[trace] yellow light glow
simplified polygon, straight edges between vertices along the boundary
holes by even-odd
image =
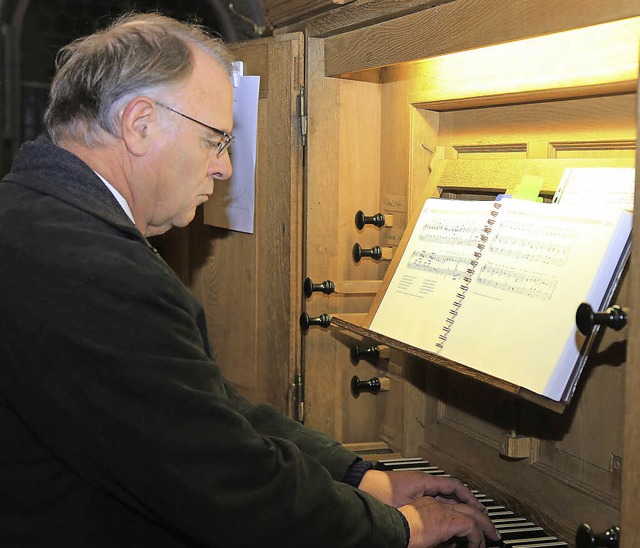
[[[576,90],[578,95],[609,93],[634,90],[638,75],[640,40],[640,16],[579,29],[430,58],[416,63],[414,76],[418,83],[411,103],[428,103],[453,102],[464,106],[475,99],[494,98],[494,102],[504,102],[510,97],[515,100],[560,97],[566,89]]]

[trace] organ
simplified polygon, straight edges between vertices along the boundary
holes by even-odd
[[[592,351],[576,393],[566,409],[550,409],[516,397],[393,347],[376,356],[352,360],[352,346],[371,347],[380,342],[359,328],[359,319],[368,313],[390,261],[353,256],[354,243],[363,251],[377,248],[391,256],[412,213],[426,195],[462,199],[490,199],[501,193],[512,193],[525,174],[543,178],[540,197],[550,201],[566,167],[634,167],[637,147],[637,97],[640,6],[630,1],[472,0],[395,2],[387,0],[356,0],[317,16],[289,21],[271,37],[233,46],[247,73],[261,75],[260,91],[255,235],[225,234],[201,225],[190,234],[190,283],[205,305],[214,347],[227,376],[250,398],[270,401],[285,412],[348,443],[381,442],[391,452],[430,460],[497,499],[515,504],[515,513],[542,525],[547,534],[571,544],[579,525],[587,522],[596,534],[620,524],[623,547],[640,546],[633,527],[640,505],[637,486],[640,478],[639,328],[633,320],[633,309],[640,309],[637,242],[614,301],[629,312],[629,324],[622,330],[603,329]],[[384,378],[388,389],[354,398],[350,392],[354,375],[361,379]],[[372,222],[378,213],[390,223]],[[344,318],[337,326],[331,317]]]

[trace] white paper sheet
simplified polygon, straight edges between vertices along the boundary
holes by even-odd
[[[226,181],[216,181],[214,193],[204,207],[204,220],[205,224],[253,234],[254,228],[256,149],[259,92],[260,76],[242,76],[242,63],[236,63],[237,71],[233,78],[234,90],[233,112],[235,141],[230,145],[230,152],[233,169],[232,177]]]
[[[594,168],[566,168],[559,186],[554,196],[553,203],[561,203],[565,205],[589,206],[593,205],[606,208],[625,209],[633,212],[634,206],[635,168],[605,167],[596,167]]]

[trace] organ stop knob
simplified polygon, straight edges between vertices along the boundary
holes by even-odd
[[[616,526],[611,527],[603,533],[599,534],[595,534],[592,529],[588,524],[584,523],[579,526],[576,532],[576,548],[593,548],[598,547],[619,548],[620,532],[620,527]]]
[[[323,313],[319,316],[315,317],[310,317],[308,313],[304,312],[300,316],[299,320],[301,328],[305,332],[312,326],[329,327],[331,320],[331,316]]]
[[[359,398],[360,393],[364,392],[373,394],[377,394],[381,391],[387,391],[389,388],[389,378],[383,378],[373,377],[367,380],[362,380],[357,376],[353,376],[351,380],[351,393],[354,398]]]
[[[369,257],[378,260],[382,258],[382,248],[378,246],[374,246],[368,249],[361,247],[359,243],[355,243],[352,249],[352,256],[355,262],[358,264],[363,257]]]
[[[385,224],[385,217],[383,213],[378,213],[372,216],[366,216],[361,209],[355,214],[355,225],[358,230],[362,230],[365,225],[369,224],[373,225],[377,227],[383,227]]]
[[[628,317],[627,311],[615,304],[602,312],[594,312],[591,306],[587,303],[581,303],[576,312],[576,324],[580,332],[585,335],[589,335],[595,325],[604,325],[615,330],[619,330],[626,326]]]
[[[366,359],[372,361],[376,361],[380,356],[380,350],[378,346],[374,345],[367,347],[362,347],[358,345],[353,345],[350,349],[350,359],[353,365],[357,365],[361,359]]]
[[[315,283],[308,277],[304,280],[303,289],[304,293],[307,298],[311,297],[312,293],[318,291],[324,293],[328,295],[335,291],[335,286],[334,282],[330,280],[326,280],[321,283]]]

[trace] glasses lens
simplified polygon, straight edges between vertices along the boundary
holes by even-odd
[[[228,147],[232,141],[233,137],[226,135],[221,139],[221,140],[218,145],[217,154],[218,155],[222,154]]]

